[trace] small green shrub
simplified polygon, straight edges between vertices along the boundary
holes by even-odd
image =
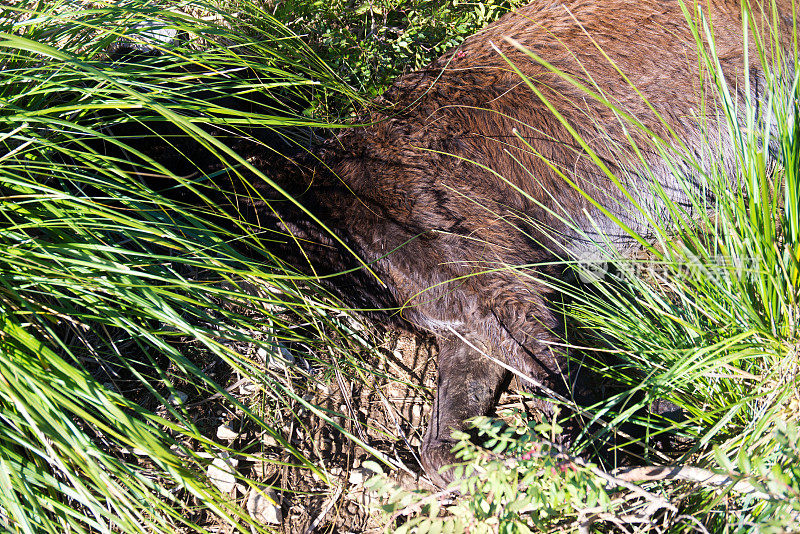
[[[368,465],[376,474],[366,486],[376,493],[381,511],[388,516],[387,532],[424,534],[431,533],[490,533],[529,534],[535,532],[587,532],[617,528],[638,531],[685,532],[699,528],[707,532],[732,528],[737,531],[788,532],[800,528],[800,450],[797,445],[800,433],[795,425],[780,424],[763,435],[762,448],[750,448],[733,462],[720,455],[720,465],[713,471],[681,466],[668,467],[669,477],[642,476],[633,483],[623,470],[618,475],[569,454],[549,441],[561,431],[556,423],[532,423],[523,412],[509,411],[512,423],[490,418],[477,418],[472,423],[485,443],[479,448],[463,432],[455,449],[462,463],[455,467],[458,479],[448,490],[437,492],[403,489],[386,477],[376,462]]]
[[[462,0],[369,0],[359,3],[346,0],[317,1],[303,0],[276,0],[265,4],[264,9],[304,39],[314,51],[352,87],[359,93],[368,97],[380,94],[402,73],[421,68],[504,14],[515,7],[524,4],[526,0],[488,0],[477,2],[466,2]],[[325,94],[317,93],[313,111],[335,112],[343,106],[335,100],[328,102]]]

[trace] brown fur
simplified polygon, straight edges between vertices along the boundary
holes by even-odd
[[[327,142],[297,166],[278,172],[265,161],[265,169],[370,265],[377,278],[364,268],[335,282],[357,308],[388,308],[390,313],[436,335],[439,342],[439,387],[422,452],[424,468],[437,484],[444,484],[451,476],[436,473],[439,467],[452,461],[450,429],[461,427],[465,418],[485,413],[492,405],[506,372],[453,334],[454,330],[474,345],[563,395],[572,394],[569,358],[559,348],[559,321],[547,303],[551,295],[545,286],[521,275],[559,274],[557,270],[535,266],[580,251],[582,237],[552,213],[568,216],[592,236],[592,219],[613,240],[625,242],[624,233],[548,166],[552,163],[639,233],[647,230],[617,189],[502,56],[508,57],[645,204],[658,209],[626,141],[620,121],[612,111],[522,53],[506,38],[512,38],[557,68],[589,85],[592,80],[608,99],[637,118],[653,132],[669,140],[673,137],[642,99],[642,95],[702,163],[719,156],[731,167],[730,147],[722,143],[707,154],[700,144],[699,113],[715,116],[713,99],[704,102],[696,48],[677,0],[537,0],[485,29],[422,71],[403,76],[363,119],[371,125],[348,130]],[[293,240],[287,240],[282,253],[299,265],[310,259],[313,270],[321,275],[360,265],[347,249],[285,202],[250,206],[263,215],[277,208],[284,228],[303,238],[304,253],[299,253]],[[714,0],[700,3],[714,25],[718,53],[729,83],[743,88],[743,44],[739,0]],[[657,180],[680,201],[675,181],[655,153],[644,151]],[[791,0],[780,1],[782,42],[787,54],[791,30]],[[763,80],[754,66],[749,74],[758,98]],[[715,122],[706,122],[710,139],[725,133]],[[755,20],[763,32],[770,19],[758,13]],[[645,136],[629,130],[643,148]],[[255,184],[269,196],[268,184]]]

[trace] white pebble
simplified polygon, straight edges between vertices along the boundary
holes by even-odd
[[[234,474],[234,469],[238,462],[237,460],[229,458],[215,458],[206,472],[210,480],[219,491],[223,493],[232,493],[236,485],[236,480]]]
[[[364,481],[364,472],[360,469],[355,469],[350,472],[349,477],[349,483],[353,485],[361,485]]]
[[[269,433],[265,433],[262,439],[262,443],[267,447],[275,447],[279,446],[279,442],[270,434]]]
[[[239,393],[242,395],[250,395],[256,393],[258,389],[258,385],[250,381],[246,381],[239,386]]]
[[[239,437],[239,434],[235,431],[228,425],[223,424],[218,427],[216,434],[218,439],[226,441],[232,441]]]
[[[247,512],[253,519],[263,524],[281,524],[283,518],[281,509],[278,505],[278,499],[276,493],[271,488],[261,487],[257,487],[251,489],[246,505]]]

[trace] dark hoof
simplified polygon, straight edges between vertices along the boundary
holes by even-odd
[[[451,467],[445,469],[441,469],[446,466],[450,466],[458,462],[452,450],[455,443],[440,442],[435,444],[424,445],[421,452],[421,456],[422,466],[433,484],[443,489],[454,480],[454,469]]]

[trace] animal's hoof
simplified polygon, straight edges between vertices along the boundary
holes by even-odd
[[[459,480],[456,476],[456,467],[465,463],[463,460],[458,459],[452,450],[456,443],[455,441],[443,441],[423,446],[421,453],[421,460],[425,473],[434,485],[443,489],[455,480]],[[493,454],[491,458],[497,458]]]
[[[451,466],[458,462],[452,450],[455,442],[435,442],[437,443],[423,445],[421,456],[422,466],[433,484],[443,489],[454,480],[454,469],[450,467],[445,468],[445,466]]]

